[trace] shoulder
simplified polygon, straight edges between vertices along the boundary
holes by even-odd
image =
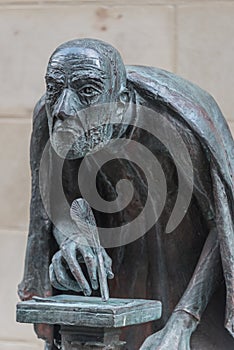
[[[140,98],[154,104],[159,103],[166,104],[171,110],[176,112],[198,138],[203,146],[208,150],[216,160],[219,165],[221,173],[230,185],[231,181],[230,177],[234,172],[234,142],[226,121],[215,100],[211,95],[196,85],[174,74],[158,68],[141,66],[126,66],[128,81],[131,85],[134,91],[142,97]]]

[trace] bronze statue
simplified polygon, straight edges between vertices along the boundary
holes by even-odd
[[[156,157],[165,175],[167,190],[165,205],[157,222],[142,237],[121,246],[121,240],[127,233],[120,237],[120,243],[105,245],[102,252],[112,297],[157,299],[162,301],[163,313],[161,320],[139,326],[127,328],[124,335],[130,350],[138,349],[145,350],[232,349],[234,345],[234,304],[233,300],[234,286],[233,174],[234,164],[233,159],[234,143],[227,125],[217,105],[211,96],[196,86],[171,73],[151,67],[125,66],[117,50],[110,45],[98,40],[82,39],[68,42],[58,47],[51,57],[46,72],[46,93],[35,107],[31,145],[32,192],[30,215],[30,223],[24,277],[19,287],[19,295],[23,301],[35,295],[42,297],[60,293],[81,293],[99,295],[97,272],[97,262],[94,251],[87,241],[82,243],[82,232],[75,234],[70,221],[66,222],[65,208],[57,192],[61,180],[65,197],[69,205],[82,195],[77,179],[82,159],[108,147],[112,140],[131,140],[142,144]],[[136,163],[118,157],[118,147],[116,159],[108,162],[98,172],[95,184],[102,198],[111,203],[118,195],[115,184],[123,178],[131,181],[134,189],[131,202],[117,213],[94,210],[95,218],[99,227],[110,228],[124,225],[132,221],[142,212],[148,196],[147,178]],[[165,139],[169,139],[166,124],[178,132],[189,153],[193,167],[193,189],[190,203],[182,220],[171,233],[166,233],[167,225],[177,201],[179,178],[172,154],[158,138],[134,124],[133,120],[146,120],[150,109],[162,122],[161,131]],[[59,337],[57,330],[40,324],[36,329],[39,336],[46,340],[48,348],[57,349],[52,340]],[[40,188],[40,164],[48,139],[50,144],[47,179]],[[42,196],[54,199],[50,204],[51,211],[48,215]],[[93,168],[90,159],[90,168],[80,182],[86,185]],[[155,173],[155,178],[155,187],[151,198],[156,198],[160,187]],[[62,180],[58,179],[58,168],[63,157]],[[139,230],[143,230],[147,217],[139,225]],[[152,176],[151,164],[144,162]],[[92,196],[94,183],[90,183],[89,190]],[[184,159],[178,155],[182,169]],[[161,210],[152,200],[156,212]]]

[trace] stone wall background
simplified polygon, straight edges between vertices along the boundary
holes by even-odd
[[[29,157],[29,143],[31,128],[31,115],[33,107],[44,90],[44,77],[47,61],[54,48],[64,41],[80,37],[92,37],[106,40],[118,48],[127,64],[142,64],[160,67],[174,72],[196,83],[211,93],[218,102],[234,132],[233,96],[234,74],[234,1],[188,0],[157,0],[69,1],[64,0],[48,1],[18,0],[0,0],[0,151],[1,169],[0,192],[0,276],[1,280],[0,295],[1,310],[0,315],[0,350],[38,350],[43,348],[43,343],[35,338],[31,325],[15,324],[15,305],[18,299],[16,294],[17,284],[22,278],[28,221],[30,186]]]

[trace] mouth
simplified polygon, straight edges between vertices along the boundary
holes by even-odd
[[[83,157],[87,154],[92,154],[104,147],[110,140],[112,136],[112,128],[109,124],[104,124],[99,126],[93,127],[90,129],[86,130],[76,127],[68,125],[55,125],[53,132],[53,144],[55,148],[58,152],[57,153],[61,154],[61,152],[68,157],[72,157],[76,156],[78,158]]]
[[[76,135],[78,135],[84,133],[83,129],[78,128],[73,126],[67,125],[58,125],[57,127],[56,123],[53,128],[53,132],[58,133],[56,132],[63,133],[67,132],[74,133]]]

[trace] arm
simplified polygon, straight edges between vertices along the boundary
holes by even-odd
[[[160,331],[147,338],[140,350],[155,350],[160,348],[160,350],[167,349],[190,350],[190,338],[193,332],[195,331],[203,313],[209,301],[217,286],[222,280],[219,246],[216,228],[212,229],[209,234],[203,249],[196,268],[189,284],[186,290],[164,328]]]
[[[44,148],[49,138],[47,120],[44,105],[44,99],[42,98],[35,107],[33,118],[33,129],[31,137],[30,154],[30,161],[32,181],[31,190],[30,217],[30,222],[25,261],[24,274],[23,280],[19,286],[18,293],[22,301],[25,300],[31,299],[33,295],[44,296],[52,295],[52,290],[49,279],[48,271],[48,267],[51,259],[50,255],[51,241],[52,236],[51,223],[45,210],[42,202],[39,185],[39,172],[40,162]],[[48,173],[48,178],[45,184],[46,187],[49,187],[49,171]],[[44,188],[46,192],[48,188]]]
[[[30,161],[32,181],[30,211],[30,221],[25,261],[23,281],[18,285],[18,293],[21,300],[29,300],[35,295],[42,297],[52,295],[52,287],[49,278],[48,268],[51,260],[51,248],[55,242],[53,242],[52,230],[52,226],[42,202],[39,186],[39,172],[40,162],[44,148],[49,138],[46,113],[45,114],[44,98],[42,97],[35,107],[33,118],[33,129],[31,137],[30,154]],[[38,337],[46,340],[48,344],[52,344],[53,338],[53,329],[50,325],[36,324],[35,329]],[[48,174],[48,182],[44,185],[49,185],[49,171]]]
[[[209,234],[205,244],[203,248],[202,253],[199,260],[191,280],[186,290],[181,299],[175,308],[174,312],[185,312],[191,316],[199,322],[204,311],[210,299],[216,288],[221,282],[222,276],[221,269],[221,265],[218,236],[216,229],[212,229]]]

